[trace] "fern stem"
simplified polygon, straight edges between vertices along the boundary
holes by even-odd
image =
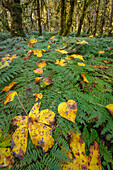
[[[18,93],[17,95],[18,99],[20,103],[20,104],[25,112],[27,116],[28,116],[28,115],[23,105],[20,100]]]

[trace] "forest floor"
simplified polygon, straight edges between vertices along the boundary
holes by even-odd
[[[66,38],[53,33],[45,33],[41,36],[38,36],[38,32],[32,30],[32,33],[24,38],[19,37],[11,38],[9,34],[5,33],[0,33],[0,113],[0,158],[1,156],[0,167],[7,166],[13,169],[47,169],[54,170],[68,168],[76,165],[78,167],[86,166],[85,164],[87,161],[87,166],[99,169],[112,169],[113,163],[112,157],[113,149],[113,99],[112,95],[113,83],[113,42],[111,37],[98,37],[87,36],[75,37],[75,33],[70,33]],[[29,113],[31,109],[37,109],[35,103],[39,102],[41,102],[40,110],[49,109],[48,112],[52,110],[48,116],[47,121],[43,116],[42,124],[47,124],[51,128],[50,141],[47,136],[50,132],[49,130],[43,134],[45,141],[39,141],[39,148],[35,148],[35,138],[30,134],[26,140],[26,146],[19,148],[25,153],[22,155],[15,150],[16,143],[16,139],[14,139],[14,134],[16,128],[15,123],[13,118],[16,116],[21,116],[18,121],[22,122],[22,117]],[[14,162],[12,156],[9,160],[9,155],[5,155],[6,149],[11,147],[14,157]],[[21,130],[18,132],[20,143],[22,142],[23,138],[21,139],[22,131],[21,133],[23,123],[18,124]],[[9,99],[7,95],[10,91],[15,97],[10,96]],[[81,158],[85,163],[80,163]],[[94,155],[94,163],[91,154]],[[69,155],[70,156],[71,164],[69,161]],[[44,110],[42,115],[46,114]],[[31,123],[31,119],[29,119],[29,124]],[[15,144],[12,146],[11,141]],[[41,138],[37,134],[37,138]],[[48,144],[46,143],[46,139],[48,140]],[[21,161],[17,159],[21,157]],[[35,132],[37,128],[34,127]],[[6,161],[4,163],[4,156]],[[44,129],[43,125],[40,126]],[[78,163],[75,163],[75,159]],[[83,135],[78,135],[78,133]],[[91,158],[89,162],[89,157]]]

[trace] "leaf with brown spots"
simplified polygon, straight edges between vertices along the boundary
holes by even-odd
[[[15,96],[16,94],[17,96],[17,92],[15,91],[10,91],[6,96],[4,103],[5,105],[9,102],[13,101],[13,100]]]
[[[11,154],[10,148],[0,148],[0,168],[3,168],[7,166],[9,170],[13,165],[14,163],[14,159],[12,155]]]
[[[34,93],[33,96],[35,96],[35,102],[42,98],[43,97],[42,93]]]
[[[41,87],[43,88],[51,84],[53,84],[53,82],[49,76],[45,78],[44,78],[40,84]]]
[[[68,100],[67,102],[63,102],[59,104],[58,109],[58,113],[63,117],[73,122],[74,124],[75,122],[75,120],[77,112],[77,103],[73,100]]]
[[[69,170],[67,169],[74,170],[72,169],[79,170],[87,169],[90,170],[101,170],[102,168],[102,167],[99,154],[100,152],[99,146],[97,142],[95,140],[90,147],[89,151],[89,155],[87,156],[86,157],[85,150],[85,144],[82,138],[80,133],[77,132],[75,133],[71,131],[71,134],[70,147],[74,155],[73,159],[72,160],[72,162],[67,161],[66,163],[61,164],[63,170]],[[71,155],[68,152],[67,157]],[[71,157],[72,158],[72,154]]]
[[[27,147],[27,140],[28,134],[28,130],[27,123],[26,125],[22,125],[17,128],[12,136],[12,140],[11,147],[13,154],[13,155],[19,159],[21,159],[25,156]]]
[[[43,152],[47,152],[54,144],[54,139],[52,137],[52,130],[51,128],[47,126],[42,123],[39,123],[34,120],[32,121],[33,120],[29,120],[29,131],[31,139],[33,143],[36,147],[42,147],[43,151]]]

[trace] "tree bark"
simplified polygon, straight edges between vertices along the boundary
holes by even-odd
[[[70,28],[72,24],[72,19],[73,15],[74,7],[76,0],[70,0],[70,4],[71,8],[70,6],[69,16],[66,24],[66,28],[64,30],[62,35],[65,36],[69,33]]]
[[[42,31],[41,22],[40,11],[40,7],[39,0],[37,0],[37,9],[38,21],[39,34],[39,36],[42,35]]]
[[[111,9],[111,13],[110,17],[109,26],[108,36],[112,36],[112,25],[113,13],[113,0],[112,0]]]
[[[109,0],[105,0],[103,6],[103,10],[101,20],[100,33],[102,36],[103,32],[103,28],[105,23],[105,19],[106,15],[105,17],[108,1],[109,3]]]
[[[2,0],[2,5],[9,10],[9,11],[11,15],[12,20],[11,25],[11,32],[12,36],[24,36],[24,34],[22,26],[22,15],[21,17],[22,13],[22,9],[20,4],[20,0]]]
[[[60,25],[61,29],[59,34],[62,35],[64,29],[66,24],[66,13],[65,0],[61,0],[61,21]]]
[[[100,0],[98,0],[97,8],[96,13],[95,23],[94,28],[93,34],[95,37],[95,35],[97,31],[97,27],[98,17],[100,4]]]

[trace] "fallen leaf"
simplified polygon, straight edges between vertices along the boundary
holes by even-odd
[[[41,77],[36,77],[35,80],[37,83],[41,81],[40,80],[43,78]]]
[[[113,116],[113,104],[108,104],[106,107]]]
[[[58,113],[63,117],[69,120],[69,121],[73,121],[71,122],[75,123],[75,120],[77,112],[77,103],[73,100],[68,100],[67,102],[63,102],[59,104],[58,109]]]
[[[7,86],[5,86],[3,90],[2,89],[2,93],[4,90],[6,92],[10,90],[16,83],[17,82],[13,82],[11,83]]]
[[[35,49],[34,51],[33,49],[34,55],[36,55],[38,57],[42,57],[42,52],[46,52],[45,51],[44,49]]]
[[[106,52],[104,51],[98,51],[99,54],[104,54]]]
[[[31,39],[30,42],[31,43],[33,44],[37,42],[37,39],[33,38],[35,39]]]
[[[103,59],[102,60],[103,62],[107,64],[111,64],[113,62],[109,62]]]
[[[95,65],[93,67],[103,70],[108,69],[106,68],[110,68],[105,66],[99,65],[101,66]]]
[[[50,46],[50,45],[48,45],[47,47],[49,50]]]
[[[33,96],[35,96],[35,102],[42,98],[43,97],[42,93],[34,93]]]
[[[48,66],[47,65],[45,60],[41,60],[41,61],[36,63],[37,66],[41,68],[46,67],[44,66]]]
[[[70,156],[72,160],[72,162],[67,161],[66,163],[62,163],[61,166],[62,164],[62,169],[65,170],[65,169],[68,170],[68,169],[73,170],[81,170],[85,169],[92,170],[101,170],[102,168],[102,167],[99,154],[100,154],[100,149],[98,144],[95,140],[90,147],[89,151],[89,155],[87,156],[86,157],[85,150],[85,144],[82,138],[80,133],[77,132],[75,133],[71,131],[71,134],[70,147],[74,155],[74,158],[71,154],[71,157],[68,150],[67,155],[68,158]]]
[[[54,39],[54,36],[53,36],[49,39]]]
[[[94,36],[92,35],[90,35],[89,38],[90,39]]]
[[[51,84],[53,84],[53,82],[49,76],[46,78],[44,78],[40,84],[41,87],[43,88]]]
[[[82,76],[84,82],[89,83],[89,82],[85,76],[85,74],[81,72],[81,76]]]
[[[59,65],[63,67],[68,63],[64,63],[67,61],[65,59],[61,59],[60,62],[57,58],[55,64]]]
[[[84,61],[83,56],[82,55],[74,54],[69,56],[72,58],[77,58],[83,61]]]
[[[75,44],[80,44],[80,45],[84,44],[88,44],[88,41],[87,43],[84,39],[83,41],[80,41]]]
[[[41,74],[43,73],[43,69],[42,68],[38,68],[32,72],[36,73]]]
[[[23,58],[27,60],[30,58],[33,51],[31,50],[30,49],[27,53],[27,56]]]
[[[11,154],[10,148],[0,148],[0,168],[3,168],[7,166],[9,170],[13,165],[14,163],[14,159],[12,155]]]
[[[58,51],[63,54],[67,54],[68,52],[64,50],[56,49],[54,50],[57,51]]]
[[[9,62],[7,61],[3,62],[0,62],[0,69],[2,69],[8,66],[9,66]]]
[[[85,66],[85,63],[77,63],[79,67],[80,66]]]
[[[39,102],[34,105],[29,113],[29,116],[17,116],[11,120],[13,125],[17,125],[17,128],[14,133],[12,137],[12,142],[11,149],[12,147],[12,152],[17,158],[21,159],[25,156],[27,147],[27,144],[28,130],[33,144],[37,147],[42,147],[43,151],[43,152],[47,152],[52,147],[54,143],[54,139],[52,137],[52,129],[47,125],[50,125],[54,123],[55,121],[55,113],[52,111],[48,109],[47,109],[40,111],[39,111],[41,103],[42,102]]]
[[[8,94],[6,96],[4,103],[5,105],[9,102],[13,101],[13,100],[15,96],[16,94],[17,96],[17,92],[15,91],[12,91],[8,92]]]

